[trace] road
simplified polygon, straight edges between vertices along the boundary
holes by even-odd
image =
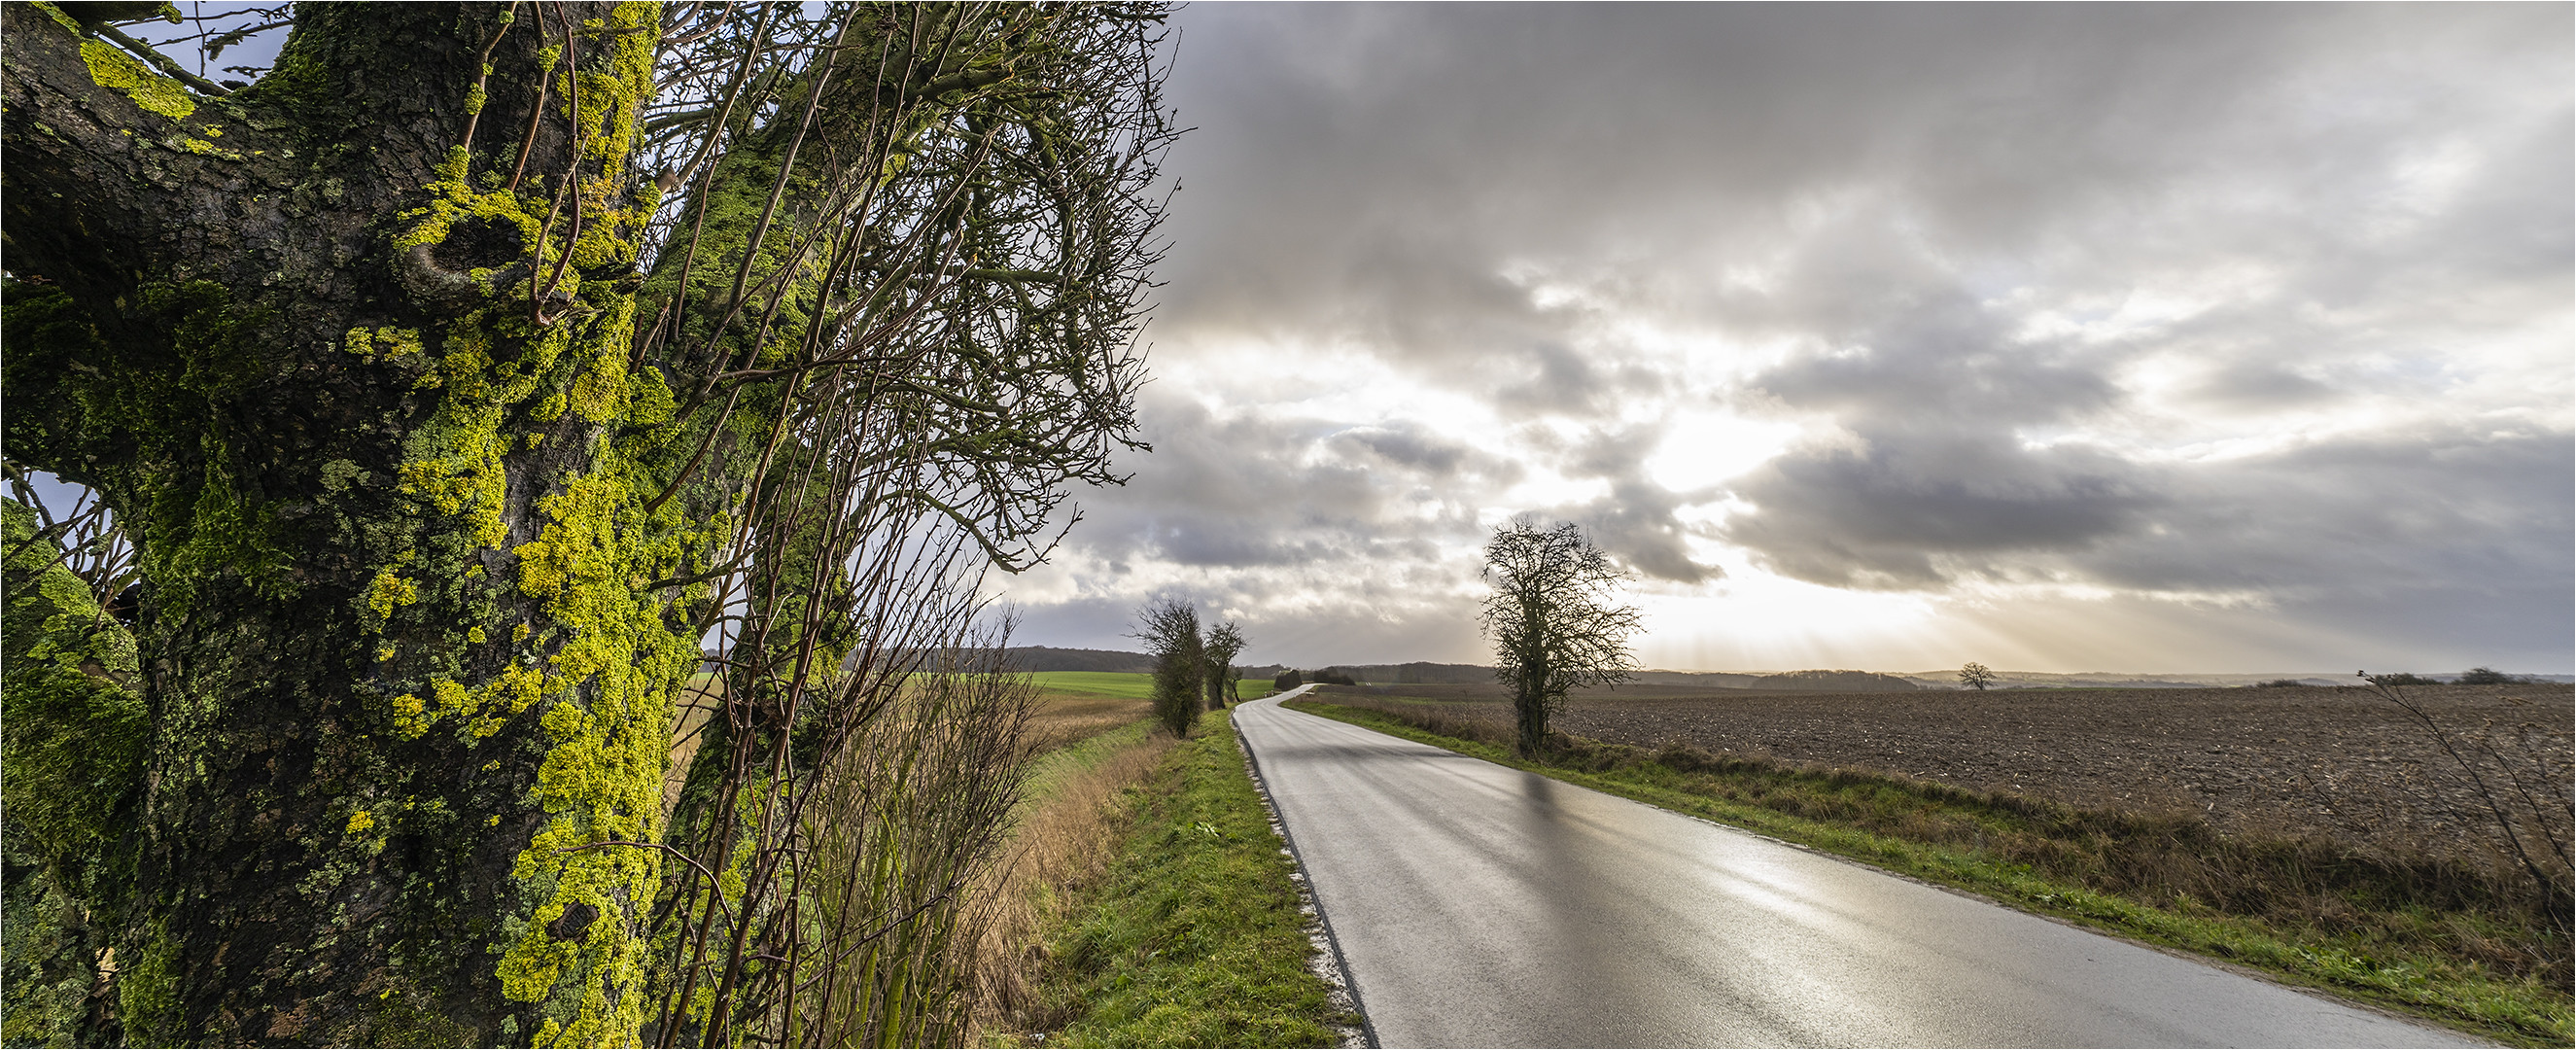
[[[1383,1046],[2479,1046],[2459,1033],[2415,1025],[1678,814],[1283,708],[1273,699],[1239,705],[1233,719],[1286,826],[1375,1036]]]

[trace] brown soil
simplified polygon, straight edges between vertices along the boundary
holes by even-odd
[[[1553,724],[1564,733],[1650,748],[1671,742],[1810,765],[1867,768],[1962,786],[2050,798],[2085,807],[2201,813],[2219,829],[2320,836],[2378,849],[2495,856],[2505,842],[2475,786],[2429,732],[2397,705],[2360,688],[1929,691],[1920,693],[1675,695],[1651,688],[1578,695]],[[2499,796],[2515,792],[2517,777],[2537,805],[2508,805],[2508,812],[2542,815],[2565,834],[2572,737],[2576,737],[2576,692],[2566,685],[2414,687],[2404,693],[2436,721]],[[1507,720],[1509,705],[1461,688],[1441,698]],[[1402,696],[1452,688],[1404,686],[1381,691]]]

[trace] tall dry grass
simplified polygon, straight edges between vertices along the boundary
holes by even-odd
[[[1037,988],[1048,960],[1044,931],[1083,891],[1103,879],[1128,827],[1127,789],[1144,783],[1178,740],[1139,726],[1060,749],[1039,762],[1015,827],[1003,848],[1004,862],[991,870],[974,891],[984,918],[964,968],[971,978],[968,1041],[986,1043],[985,1033],[1053,1030],[1062,1019],[1047,1016]]]
[[[1151,701],[1141,698],[1131,698],[1042,690],[1039,695],[1039,705],[1031,716],[1028,731],[1033,752],[1043,754],[1067,747],[1153,716]]]
[[[1024,677],[980,670],[916,676],[901,699],[824,776],[805,831],[811,845],[801,883],[816,889],[793,906],[812,909],[811,955],[788,959],[786,1043],[831,1046],[961,1045],[967,1036],[973,986],[969,961],[995,911],[977,889],[989,876],[1023,792],[1028,719],[1035,693]]]

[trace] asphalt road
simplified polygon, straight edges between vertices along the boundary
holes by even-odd
[[[1279,707],[1275,699],[1239,705],[1233,718],[1281,815],[1374,1033],[1383,1046],[2474,1046],[2462,1034],[2408,1023],[1649,806]]]

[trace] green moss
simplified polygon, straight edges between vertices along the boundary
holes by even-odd
[[[211,283],[147,285],[130,315],[172,326],[177,359],[96,380],[90,439],[135,433],[167,442],[116,484],[141,495],[127,520],[149,538],[143,557],[163,623],[179,622],[198,593],[238,602],[235,573],[260,597],[287,603],[308,579],[351,621],[330,686],[352,691],[347,734],[326,747],[343,770],[333,809],[302,828],[328,860],[295,877],[319,901],[368,878],[370,853],[429,855],[492,827],[523,829],[509,887],[474,914],[451,913],[449,878],[424,874],[402,890],[407,914],[453,925],[461,964],[493,967],[519,1037],[581,1045],[633,1042],[648,1010],[646,945],[635,934],[660,885],[656,851],[583,845],[657,839],[672,693],[698,659],[696,639],[665,621],[675,596],[642,585],[701,566],[725,522],[686,519],[678,502],[642,512],[675,465],[669,424],[677,400],[656,374],[628,371],[636,325],[632,293],[581,273],[631,266],[649,205],[619,196],[650,79],[657,14],[650,5],[621,5],[580,50],[582,217],[579,239],[541,229],[550,198],[506,192],[461,149],[443,160],[411,209],[394,217],[386,243],[403,250],[493,235],[543,272],[569,255],[563,288],[576,298],[541,325],[528,319],[525,270],[493,261],[477,277],[491,304],[426,321],[411,313],[350,318],[329,358],[381,405],[382,438],[343,435],[292,467],[225,426],[242,417],[226,407],[279,396],[275,383],[303,361],[282,360],[269,320]],[[299,16],[296,37],[256,91],[327,129],[341,75],[316,57],[350,51],[345,35],[362,22],[326,5]],[[127,960],[124,1000],[144,1041],[197,1038],[176,1030],[176,946],[155,932]],[[418,756],[457,757],[458,746],[478,748],[486,796],[411,799]],[[90,58],[93,74],[173,120],[198,104],[113,52]],[[225,713],[226,694],[171,695],[170,736],[191,742]],[[420,1032],[424,999],[393,984],[371,1032]],[[22,661],[11,653],[8,729],[17,729]],[[328,529],[332,564],[295,564]],[[203,129],[174,148],[221,151],[216,130]],[[165,787],[187,780],[189,756],[170,757]],[[61,332],[63,347],[97,338],[77,325]],[[296,502],[297,532],[279,523],[286,499]],[[11,356],[25,328],[13,300]],[[96,718],[95,732],[115,736],[124,723]],[[536,494],[534,522],[513,517]],[[19,817],[14,759],[9,819]]]
[[[0,803],[5,803],[8,822],[28,831],[44,854],[62,864],[97,855],[124,830],[132,790],[140,778],[148,736],[147,715],[139,693],[139,669],[134,638],[94,603],[87,582],[54,562],[59,546],[36,540],[34,512],[14,502],[0,500],[0,531],[9,549],[5,621],[5,688],[0,694]]]
[[[97,947],[91,940],[92,918],[106,919],[129,876],[129,858],[119,850],[130,830],[150,734],[133,637],[95,604],[87,582],[55,562],[62,548],[37,537],[35,514],[15,502],[0,500],[0,549],[6,549],[5,604],[0,610],[0,766],[0,851],[6,852],[6,913],[0,932],[0,1041],[13,1045],[69,1045],[83,1028]]]
[[[176,979],[178,943],[158,924],[145,931],[141,947],[121,968],[116,983],[118,1012],[126,1032],[128,1045],[178,1045],[182,1040]]]
[[[80,53],[95,84],[125,93],[139,108],[176,122],[193,114],[197,108],[196,103],[178,82],[154,73],[141,62],[106,41],[89,39],[81,42]]]
[[[10,1046],[77,1046],[85,1042],[82,1031],[89,993],[95,981],[95,950],[90,947],[88,915],[92,910],[44,872],[45,862],[16,825],[0,820],[0,859],[5,859],[6,883],[0,911],[8,920],[0,923],[0,1042]]]

